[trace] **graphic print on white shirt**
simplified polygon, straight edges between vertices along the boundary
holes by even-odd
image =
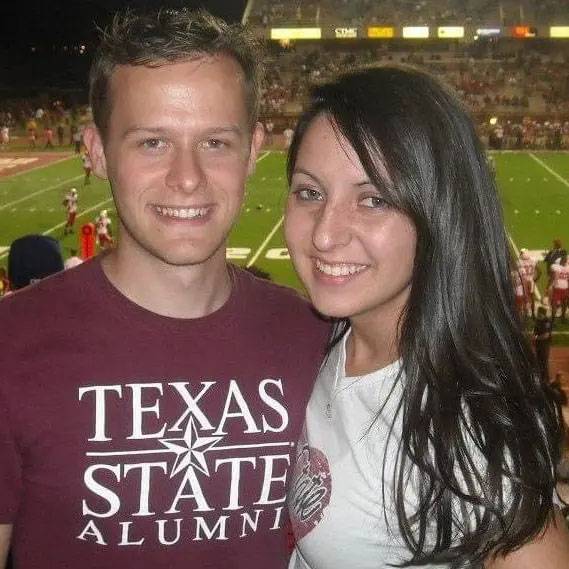
[[[296,540],[302,539],[319,524],[330,501],[332,490],[332,485],[330,469],[326,456],[316,448],[311,448],[306,441],[305,431],[299,442],[293,478],[294,482],[290,492],[292,497],[289,504],[290,515]]]
[[[393,506],[390,480],[394,469],[394,445],[390,442],[399,438],[400,426],[396,423],[394,436],[388,444],[388,435],[400,395],[399,383],[394,383],[399,371],[399,362],[395,362],[376,372],[359,378],[345,377],[345,338],[332,351],[319,375],[307,408],[304,440],[297,446],[297,463],[294,470],[288,497],[289,512],[296,540],[296,548],[289,565],[289,569],[378,569],[408,559],[409,555],[398,533],[398,527]],[[386,443],[388,447],[385,464],[387,516],[389,523],[385,520],[382,495],[383,490],[382,479]]]

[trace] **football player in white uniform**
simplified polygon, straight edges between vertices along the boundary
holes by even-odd
[[[67,218],[66,223],[64,229],[64,235],[66,235],[73,232],[74,225],[76,217],[78,206],[78,196],[76,188],[71,188],[69,192],[66,195],[63,201],[63,205],[66,209],[67,214]]]
[[[521,279],[524,291],[524,313],[534,318],[536,315],[536,308],[535,304],[536,296],[536,282],[540,276],[540,271],[536,260],[532,258],[526,249],[521,249],[518,264],[518,269]]]
[[[95,220],[96,232],[99,246],[104,249],[111,247],[113,245],[113,241],[110,227],[111,225],[111,219],[109,218],[107,210],[102,210],[99,215]]]
[[[551,265],[550,270],[550,279],[549,286],[553,317],[557,316],[558,309],[561,309],[560,316],[566,320],[566,314],[569,302],[569,264],[567,255],[564,255],[558,263]]]

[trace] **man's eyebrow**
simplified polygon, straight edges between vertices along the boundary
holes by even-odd
[[[123,138],[126,138],[130,136],[142,133],[161,135],[166,134],[166,129],[159,127],[150,127],[136,126],[132,126],[125,130],[122,135]]]
[[[143,133],[145,134],[162,135],[169,133],[169,129],[164,127],[140,126],[135,125],[125,130],[123,134],[123,138]],[[202,135],[223,134],[234,134],[238,136],[241,136],[243,132],[242,128],[236,125],[229,125],[227,126],[222,126],[209,128],[205,128],[201,133]]]

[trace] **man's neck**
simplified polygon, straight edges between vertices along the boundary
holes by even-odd
[[[142,307],[159,315],[175,318],[186,319],[205,317],[223,306],[230,296],[232,284],[225,258],[225,251],[221,250],[204,263],[188,266],[173,266],[156,259],[141,264],[135,255],[125,254],[119,248],[106,255],[102,262],[102,268],[109,281],[127,298]]]

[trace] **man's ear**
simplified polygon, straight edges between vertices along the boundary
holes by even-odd
[[[265,133],[263,125],[259,122],[257,122],[253,130],[251,143],[251,147],[249,160],[248,167],[248,175],[252,175],[254,173],[257,159],[261,148],[263,143]]]
[[[85,128],[83,136],[84,143],[87,149],[93,165],[93,171],[97,177],[108,179],[107,172],[107,167],[103,143],[99,130],[94,125],[90,125]]]

